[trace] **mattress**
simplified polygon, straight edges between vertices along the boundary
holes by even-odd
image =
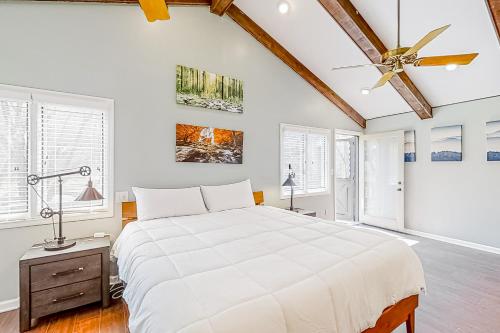
[[[130,222],[118,238],[113,252],[117,259],[120,277],[127,284],[123,296],[129,307],[129,328],[131,333],[306,333],[317,332],[358,333],[374,325],[384,309],[409,296],[418,294],[426,287],[421,262],[414,252],[404,241],[378,231],[353,227],[272,207],[257,206],[251,208],[237,209],[199,215]]]

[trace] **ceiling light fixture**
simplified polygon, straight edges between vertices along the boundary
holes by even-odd
[[[360,91],[362,95],[369,95],[371,91],[371,90],[367,88],[362,88],[364,89],[360,89],[362,90]]]
[[[278,2],[278,10],[280,14],[287,14],[290,8],[290,6],[288,2],[282,0]]]
[[[453,71],[457,69],[458,67],[458,65],[456,64],[448,64],[445,66],[446,70],[451,71]]]

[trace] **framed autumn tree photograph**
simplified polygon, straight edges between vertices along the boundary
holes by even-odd
[[[176,124],[176,162],[218,163],[229,164],[242,164],[243,158],[243,132],[239,131],[209,127],[183,124]]]
[[[201,107],[212,109],[239,113],[243,113],[243,81],[226,76],[183,66],[177,64],[176,71],[176,100],[178,104]]]

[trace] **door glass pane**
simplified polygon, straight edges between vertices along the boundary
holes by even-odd
[[[398,145],[399,141],[396,137],[382,136],[364,140],[364,213],[368,216],[392,219],[397,218],[398,209],[397,205],[398,172]]]
[[[336,177],[339,179],[346,179],[351,178],[351,142],[347,140],[342,139],[342,140],[337,139],[336,144]]]

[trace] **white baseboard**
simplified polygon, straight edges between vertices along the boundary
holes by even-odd
[[[405,228],[403,232],[408,234],[422,237],[440,241],[452,244],[466,247],[496,254],[500,254],[500,248],[484,245],[467,241],[456,239],[438,235],[428,233]]]
[[[19,298],[15,298],[15,299],[8,300],[0,302],[0,313],[10,311],[19,308]]]

